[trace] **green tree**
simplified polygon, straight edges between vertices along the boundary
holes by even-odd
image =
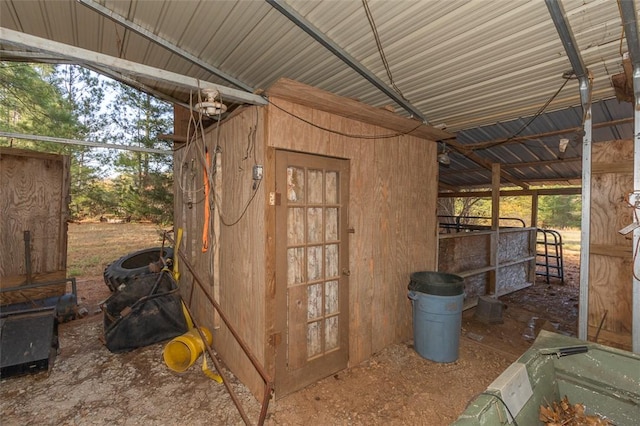
[[[106,83],[90,70],[74,65],[59,65],[50,79],[51,83],[57,86],[63,95],[73,108],[73,112],[78,123],[78,127],[75,138],[83,140],[100,141],[105,139],[106,123],[106,115],[100,111],[105,98]],[[108,188],[101,184],[105,172],[102,168],[112,162],[109,155],[105,150],[74,145],[67,148],[72,157],[71,174],[72,213],[76,218],[101,215],[111,209],[113,195],[108,194]]]
[[[581,225],[581,199],[579,195],[555,195],[551,196],[539,196],[539,207],[538,214],[540,227],[565,229],[566,228],[579,228]]]
[[[120,202],[124,215],[162,222],[170,222],[172,218],[173,204],[171,188],[172,184],[172,156],[142,152],[126,151],[118,154],[114,165],[120,175],[116,184],[119,192]],[[127,86],[114,82],[115,100],[112,106],[110,119],[112,135],[122,143],[146,148],[171,149],[171,142],[159,139],[158,135],[172,132],[172,106]]]
[[[57,86],[50,83],[56,69],[50,65],[39,65],[19,63],[0,62],[0,129],[9,132],[71,138],[77,136],[79,129],[79,124],[73,110],[73,106],[63,95]],[[3,145],[12,144],[17,147],[60,153],[65,151],[59,144],[29,141],[8,141],[4,139]]]

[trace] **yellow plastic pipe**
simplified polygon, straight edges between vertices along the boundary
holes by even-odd
[[[172,370],[176,372],[183,372],[193,365],[206,348],[196,328],[192,328],[186,333],[171,340],[165,347],[163,351],[163,358],[166,365]],[[212,334],[206,327],[199,327],[206,338],[210,346],[212,343]]]

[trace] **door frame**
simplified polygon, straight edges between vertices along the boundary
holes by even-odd
[[[275,149],[274,162],[275,192],[271,198],[276,206],[274,217],[275,238],[274,247],[275,303],[273,304],[275,325],[275,332],[269,337],[270,343],[274,348],[274,381],[276,398],[279,398],[304,387],[347,367],[349,358],[349,251],[348,212],[350,172],[350,160],[315,154]],[[340,245],[338,271],[339,289],[339,350],[318,358],[306,361],[305,366],[294,371],[288,368],[289,354],[288,350],[289,322],[290,311],[287,302],[289,291],[287,276],[287,199],[286,170],[293,162],[310,169],[325,169],[328,163],[333,163],[328,168],[339,172],[339,196],[338,240]]]

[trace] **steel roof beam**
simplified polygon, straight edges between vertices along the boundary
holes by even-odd
[[[479,155],[468,149],[463,145],[454,140],[450,140],[446,143],[451,148],[461,154],[488,170],[492,169],[493,162]],[[510,182],[525,189],[529,189],[529,185],[525,182],[513,176],[504,170],[500,170],[501,177]]]
[[[159,149],[109,143],[104,143],[71,139],[54,137],[41,135],[26,134],[0,131],[0,137],[20,139],[23,140],[31,140],[64,144],[76,145],[99,148],[123,150],[140,152],[167,155],[172,155],[174,150],[165,150]]]
[[[142,76],[189,89],[212,89],[218,91],[224,100],[239,103],[244,103],[258,105],[267,105],[267,100],[260,96],[244,91],[182,75],[135,62],[122,59],[96,52],[38,37],[24,33],[0,27],[0,42],[24,48],[46,52],[57,55],[66,59],[71,59],[100,67],[106,67],[131,76]]]
[[[255,92],[253,88],[245,83],[227,74],[201,59],[152,32],[133,22],[92,0],[77,0],[78,2],[104,16],[147,39],[154,43],[187,60],[197,66],[242,89],[250,93]]]
[[[190,110],[195,110],[193,107],[186,103],[171,96],[167,95],[132,78],[120,72],[109,69],[105,67],[101,67],[94,64],[87,64],[82,63],[78,64],[99,74],[104,75],[131,87],[151,95],[163,101],[186,108]]]
[[[414,106],[403,98],[368,69],[345,51],[326,35],[308,21],[295,10],[282,0],[266,0],[266,2],[295,24],[359,74],[403,108],[410,114],[418,118],[426,124],[428,124],[427,120],[421,112]]]
[[[590,228],[591,192],[591,156],[592,122],[591,109],[592,79],[583,61],[563,7],[560,0],[545,0],[547,7],[573,69],[574,74],[578,77],[581,102],[583,109],[583,123],[584,134],[582,142],[582,194],[580,275],[579,312],[578,337],[583,340],[588,339],[589,283]]]
[[[128,77],[121,73],[93,64],[49,54],[45,54],[40,52],[21,52],[9,50],[0,50],[0,57],[5,61],[30,62],[76,65],[81,66],[95,72],[106,76],[152,95],[158,99],[190,109],[189,105],[179,100],[169,96]]]

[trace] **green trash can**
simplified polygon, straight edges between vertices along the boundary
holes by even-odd
[[[408,296],[412,301],[413,315],[414,347],[417,353],[424,358],[437,362],[446,363],[455,362],[458,358],[464,296],[464,279],[454,274],[426,271],[411,273]]]

